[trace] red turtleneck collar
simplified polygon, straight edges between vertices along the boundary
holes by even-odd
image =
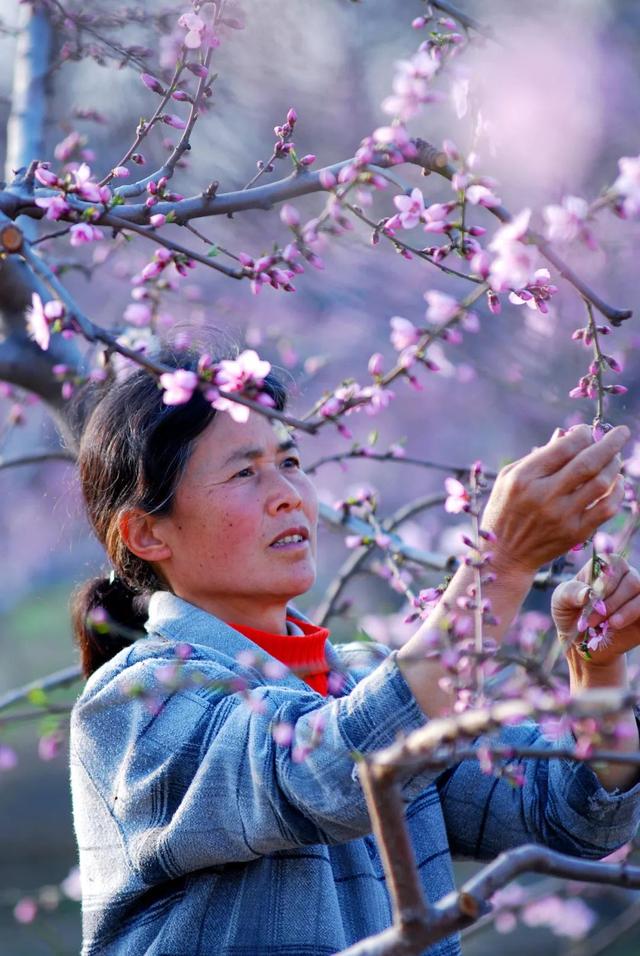
[[[325,651],[325,643],[329,636],[329,630],[288,616],[288,620],[302,631],[302,635],[278,635],[229,622],[231,626],[297,674],[318,693],[327,696],[329,668]]]

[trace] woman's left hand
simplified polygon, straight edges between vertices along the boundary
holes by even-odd
[[[612,555],[604,559],[605,565],[601,573],[595,580],[591,580],[592,562],[588,562],[573,579],[558,586],[552,595],[552,615],[557,628],[559,639],[570,662],[575,655],[597,668],[606,668],[617,663],[625,653],[640,644],[640,575],[622,556]]]

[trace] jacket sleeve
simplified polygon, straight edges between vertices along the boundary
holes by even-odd
[[[571,855],[602,858],[633,837],[640,822],[640,782],[628,791],[606,791],[589,765],[560,758],[526,759],[521,764],[524,774],[523,786],[514,786],[505,779],[482,772],[478,760],[466,760],[443,773],[437,782],[453,854],[484,860],[493,858],[500,852],[528,842],[545,844],[551,848]],[[573,749],[576,739],[569,733],[555,743],[545,737],[537,724],[526,724],[504,729],[491,742],[516,747],[543,747],[549,749]],[[475,741],[476,746],[489,742],[487,737]]]
[[[398,735],[423,726],[425,719],[391,654],[341,698],[327,700],[316,693],[280,685],[266,686],[262,698],[249,705],[241,693],[232,693],[220,686],[230,675],[209,662],[203,685],[203,661],[186,662],[181,689],[167,691],[158,675],[166,662],[156,659],[140,661],[100,687],[94,684],[75,706],[72,723],[73,758],[80,765],[74,804],[82,814],[83,787],[99,793],[107,812],[118,825],[131,865],[148,884],[201,868],[250,860],[267,853],[309,844],[344,842],[371,831],[366,804],[357,775],[356,756],[390,745]],[[405,784],[405,799],[411,800],[435,779],[435,771],[414,778]],[[278,723],[291,727],[292,742],[282,745],[274,741],[273,730]]]

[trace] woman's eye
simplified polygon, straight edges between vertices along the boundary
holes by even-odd
[[[300,468],[301,464],[300,459],[294,456],[290,456],[285,459],[284,460],[283,464],[287,465],[290,467],[292,466],[296,468]]]
[[[251,467],[247,467],[236,473],[233,477],[236,478],[250,477],[253,473],[253,469]]]

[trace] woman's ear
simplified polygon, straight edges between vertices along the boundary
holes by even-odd
[[[172,556],[171,547],[166,543],[159,527],[158,519],[138,509],[130,509],[122,512],[118,520],[118,525],[121,537],[128,549],[134,554],[145,561],[150,563],[164,560]]]

